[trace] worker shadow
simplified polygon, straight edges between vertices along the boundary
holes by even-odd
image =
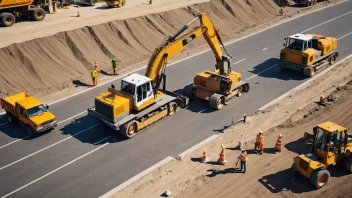
[[[289,70],[281,71],[277,65],[277,64],[279,60],[278,58],[270,58],[259,64],[253,67],[253,70],[248,72],[255,74],[260,77],[269,78],[274,78],[287,81],[290,80],[294,80],[298,81],[306,79],[307,77],[302,74],[301,73]]]
[[[231,123],[230,125],[226,125],[219,129],[214,129],[213,132],[220,133],[224,133],[225,130],[232,126]]]
[[[258,180],[261,184],[274,194],[286,191],[290,191],[293,193],[301,193],[313,191],[314,189],[312,185],[310,185],[309,179],[308,179],[303,176],[298,174],[292,170],[290,169],[286,169],[276,173],[264,176]]]
[[[84,82],[83,82],[80,80],[73,80],[72,83],[73,85],[74,83],[75,87],[90,87],[93,86],[88,84]]]
[[[208,177],[214,177],[218,175],[225,174],[229,174],[234,173],[232,174],[239,173],[243,173],[237,168],[236,168],[230,167],[232,168],[227,168],[223,170],[215,169],[208,169],[207,172],[211,172],[212,173],[205,175]]]
[[[107,76],[118,76],[116,75],[111,74],[113,73],[109,73],[103,70],[100,70],[100,73]]]
[[[72,120],[71,122],[60,129],[63,135],[69,135],[83,143],[85,143],[97,145],[106,143],[108,141],[110,143],[115,143],[125,141],[127,138],[121,135],[120,135],[111,129],[102,125],[89,116],[87,114],[86,116],[76,119]],[[107,141],[101,141],[105,138],[107,138]]]

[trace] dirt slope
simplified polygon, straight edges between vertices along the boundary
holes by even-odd
[[[313,190],[308,180],[302,176],[294,175],[290,170],[294,156],[298,153],[308,153],[308,146],[304,137],[305,132],[312,133],[312,127],[317,124],[329,120],[342,125],[348,128],[352,128],[351,100],[352,92],[352,57],[350,59],[326,72],[311,82],[295,90],[289,95],[263,111],[259,111],[250,116],[248,124],[239,124],[229,128],[218,138],[182,158],[170,162],[154,171],[117,193],[112,197],[142,197],[146,195],[153,197],[157,197],[167,190],[172,192],[172,197],[197,197],[201,198],[224,197],[317,197],[325,196],[334,197],[351,197],[352,175],[348,175],[341,165],[334,168],[331,173],[332,177],[327,186],[319,190]],[[240,138],[242,134],[246,143],[245,147],[248,151],[248,162],[246,175],[234,170],[234,163],[240,151],[234,150]],[[265,141],[265,152],[263,156],[252,153],[254,139],[259,130],[264,131]],[[328,96],[331,92],[337,98],[337,102],[330,104],[325,107],[320,106],[316,103],[320,95]],[[225,166],[215,164],[219,157],[221,143],[227,148],[225,155],[228,162]],[[279,154],[272,154],[279,133],[283,135],[283,151]],[[199,163],[205,147],[211,162],[207,164]],[[340,86],[349,82],[347,86]]]
[[[189,22],[199,12],[207,13],[225,40],[231,39],[241,32],[256,27],[264,26],[268,21],[280,20],[301,12],[301,9],[293,8],[287,8],[285,17],[277,16],[278,8],[271,0],[252,0],[248,1],[238,0],[231,0],[221,1],[215,0],[210,2],[201,3],[169,11],[123,20],[117,20],[98,25],[88,26],[74,30],[66,31],[49,36],[11,45],[0,49],[0,93],[1,97],[19,92],[26,91],[33,95],[40,97],[55,93],[66,88],[76,87],[80,89],[87,88],[91,86],[90,71],[95,60],[99,61],[102,72],[99,76],[98,83],[106,79],[111,79],[110,72],[110,59],[114,54],[118,60],[118,73],[123,73],[145,65],[155,47],[159,45],[163,39],[173,34],[185,24]],[[195,53],[205,42],[203,38],[193,42],[182,54],[174,58],[175,60],[188,55],[189,52]],[[324,6],[328,3],[323,3],[316,6]],[[307,11],[313,8],[303,8]],[[170,7],[172,2],[178,1],[170,1]],[[145,9],[140,6],[140,10]],[[77,89],[72,89],[74,93]]]

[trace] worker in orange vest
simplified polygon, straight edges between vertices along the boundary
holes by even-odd
[[[242,173],[242,170],[245,175],[246,171],[246,167],[247,155],[247,151],[246,153],[245,149],[242,149],[242,151],[239,157],[238,158],[241,162],[241,170],[240,170]]]
[[[258,145],[260,152],[260,154],[263,154],[264,150],[264,139],[262,131],[261,130],[257,136],[257,139]]]
[[[97,86],[97,72],[96,68],[94,68],[91,73],[92,80],[93,84],[93,86]]]
[[[98,61],[95,61],[95,68],[96,72],[100,72],[99,71]]]
[[[258,149],[259,140],[259,136],[262,131],[260,131],[259,134],[256,135],[255,145],[254,150],[256,153]]]

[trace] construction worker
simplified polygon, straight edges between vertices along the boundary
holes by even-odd
[[[264,150],[264,139],[262,131],[259,132],[258,141],[258,145],[260,152],[260,154],[263,154]]]
[[[263,131],[259,131],[259,132],[256,136],[255,146],[254,150],[257,154],[257,152],[259,145],[259,137],[262,132]]]
[[[92,80],[93,84],[93,86],[97,86],[97,72],[96,68],[94,68],[91,73]]]
[[[99,71],[98,61],[95,61],[95,67],[94,65],[96,72],[100,72]]]
[[[241,170],[240,170],[242,173],[242,170],[245,175],[246,171],[246,167],[247,155],[247,151],[246,153],[245,149],[242,149],[242,151],[239,157],[238,158],[241,162]]]
[[[322,104],[322,106],[325,102],[325,99],[321,94],[320,99],[320,104]]]
[[[112,65],[113,75],[116,75],[116,61],[117,61],[116,57],[113,57],[111,60]]]

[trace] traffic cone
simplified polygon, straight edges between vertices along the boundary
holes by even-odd
[[[209,159],[207,157],[206,149],[204,149],[202,160],[203,163],[205,163],[209,161]]]
[[[275,148],[275,153],[280,153],[281,151],[281,142],[282,136],[281,133],[278,137],[278,140],[277,141],[274,150]]]
[[[77,6],[77,17],[80,17],[80,6]]]
[[[225,161],[225,156],[224,149],[225,151],[224,146],[223,144],[221,145],[222,149],[220,154],[220,158],[218,160],[219,163],[224,165],[227,161],[226,159]]]

